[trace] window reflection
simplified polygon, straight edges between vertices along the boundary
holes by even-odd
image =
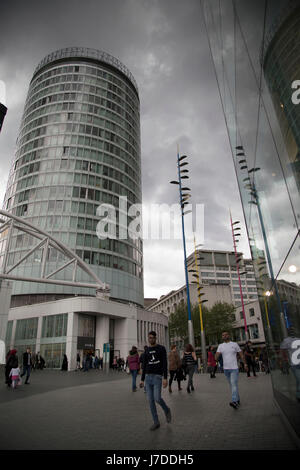
[[[300,78],[299,48],[300,44],[300,2],[277,1],[268,3],[255,0],[251,3],[244,0],[238,2],[209,0],[203,2],[205,20],[231,146],[246,221],[268,350],[269,365],[275,397],[297,432],[300,434],[297,403],[300,399],[300,365],[295,363],[295,342],[300,336],[299,220],[300,194],[299,174],[300,106],[292,102],[292,81]],[[257,324],[248,326],[252,340],[258,336]]]

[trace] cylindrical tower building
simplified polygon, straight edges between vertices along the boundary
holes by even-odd
[[[291,169],[296,177],[296,182],[300,191],[300,106],[293,102],[292,95],[295,90],[292,87],[293,82],[300,79],[300,63],[299,58],[300,36],[299,32],[300,26],[300,0],[293,0],[288,2],[285,8],[275,20],[269,32],[266,40],[264,46],[262,58],[265,78],[270,91],[275,110],[286,146]]]
[[[96,232],[98,222],[97,207],[104,202],[119,208],[119,196],[127,196],[127,206],[141,202],[141,174],[139,97],[136,83],[130,71],[118,60],[106,53],[93,49],[72,47],[59,50],[46,56],[37,67],[30,84],[19,134],[16,153],[11,169],[3,208],[26,219],[58,238],[90,265],[102,281],[110,285],[110,298],[143,306],[142,240],[118,239],[118,229],[116,239],[99,239]],[[95,294],[87,289],[20,282],[14,282],[12,306],[49,300],[75,294]],[[14,265],[26,251],[32,242],[29,235],[14,233],[9,248],[8,265]],[[37,278],[40,268],[40,258],[36,253],[14,270],[19,274]],[[63,264],[58,253],[49,250],[49,270],[53,271]],[[60,278],[65,279],[68,273],[66,269],[60,273]],[[84,274],[78,280],[87,281]]]

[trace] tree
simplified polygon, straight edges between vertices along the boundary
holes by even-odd
[[[188,315],[187,304],[180,303],[177,307],[175,311],[170,315],[169,320],[169,333],[170,339],[175,338],[186,343],[188,336]]]
[[[204,326],[206,339],[207,344],[216,344],[221,342],[221,336],[223,331],[228,331],[231,335],[234,329],[235,319],[235,309],[234,305],[223,302],[216,302],[212,308],[205,311],[203,317]]]
[[[223,302],[217,302],[209,309],[204,306],[202,307],[203,323],[206,340],[206,344],[215,344],[221,342],[221,335],[223,331],[227,331],[231,334],[234,328],[235,318],[234,313],[235,309],[234,305]],[[187,304],[180,304],[173,313],[169,316],[169,331],[170,339],[175,339],[182,341],[186,344],[188,341],[188,315]],[[201,343],[200,313],[198,303],[191,306],[191,313],[194,330],[195,344],[196,347],[200,347]]]

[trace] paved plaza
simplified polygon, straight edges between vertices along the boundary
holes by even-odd
[[[271,378],[263,374],[258,374],[258,378],[247,378],[245,374],[240,374],[240,386],[241,406],[237,411],[229,407],[230,396],[228,382],[223,374],[217,374],[217,379],[210,379],[208,375],[198,374],[194,376],[195,392],[187,394],[185,381],[181,393],[177,389],[177,384],[173,384],[173,393],[163,390],[163,397],[172,410],[172,423],[168,425],[160,407],[159,412],[161,427],[155,432],[148,430],[152,422],[146,394],[140,389],[135,393],[131,393],[131,377],[122,372],[106,372],[93,370],[86,372],[64,372],[51,370],[33,371],[30,385],[22,385],[19,389],[13,390],[6,387],[3,380],[0,389],[0,450],[18,449],[41,450],[215,450],[295,450],[297,447],[287,430],[273,401]]]

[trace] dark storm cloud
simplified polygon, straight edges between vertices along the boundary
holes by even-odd
[[[2,7],[0,78],[6,82],[8,113],[0,139],[1,151],[1,198],[3,198],[11,159],[15,149],[15,143],[28,87],[34,69],[44,56],[57,49],[70,46],[85,46],[103,50],[120,59],[132,72],[138,84],[141,104],[141,126],[143,203],[175,204],[178,200],[177,188],[168,182],[177,177],[176,158],[178,144],[181,153],[189,156],[191,178],[188,185],[192,190],[193,203],[205,204],[205,249],[233,249],[229,221],[229,206],[236,219],[243,220],[242,212],[227,134],[209,50],[199,0],[180,2],[169,0],[139,0],[81,1],[75,0],[44,2],[32,0],[26,2],[13,0]],[[182,241],[144,241],[145,295],[151,297],[160,295],[184,283]],[[242,247],[249,253],[244,230]],[[188,242],[188,253],[193,249],[193,244]]]

